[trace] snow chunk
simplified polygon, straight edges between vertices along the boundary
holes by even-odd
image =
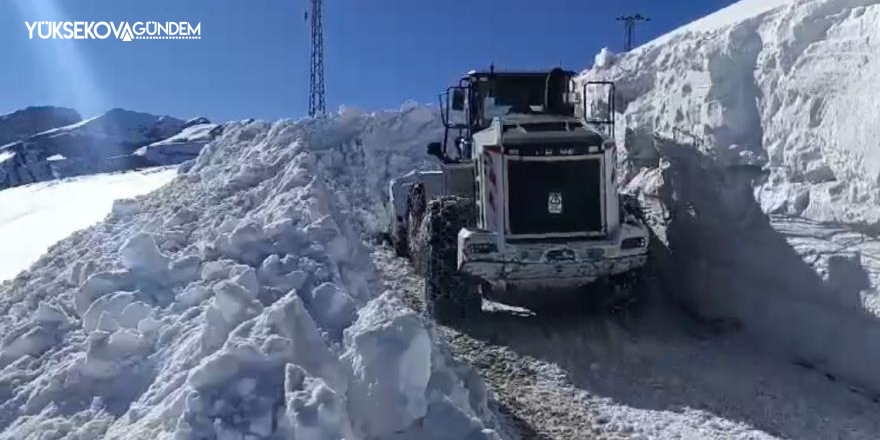
[[[56,324],[60,326],[64,326],[69,323],[69,318],[65,312],[60,308],[45,302],[41,301],[38,306],[33,318],[35,322],[43,324]]]
[[[99,320],[104,319],[110,319],[116,322],[126,307],[135,301],[134,294],[127,292],[122,292],[109,296],[105,296],[100,298],[93,302],[82,317],[83,328],[90,332],[98,327]]]
[[[134,272],[149,274],[161,274],[168,270],[169,259],[161,253],[152,234],[144,233],[140,233],[127,240],[120,250],[121,261],[124,266]]]
[[[140,208],[136,200],[132,199],[120,199],[114,201],[111,210],[111,214],[113,218],[120,219],[135,215],[140,212]]]
[[[272,249],[271,244],[264,232],[262,228],[258,223],[250,221],[245,221],[240,223],[233,229],[231,233],[221,235],[217,241],[217,247],[226,256],[233,259],[251,264],[258,264],[266,255],[271,253]]]
[[[349,406],[354,426],[362,430],[369,437],[381,437],[404,429],[427,414],[427,401],[425,395],[431,371],[431,342],[425,325],[415,312],[409,309],[389,291],[365,305],[354,325],[345,330],[345,344],[347,348],[344,358],[352,369],[353,375],[349,396],[350,402]]]
[[[256,296],[259,291],[259,283],[257,277],[256,272],[252,267],[244,265],[236,265],[230,269],[230,276],[232,280],[246,289],[252,296]]]
[[[297,290],[302,287],[308,276],[304,271],[298,269],[297,259],[290,255],[285,256],[282,260],[278,255],[271,255],[264,260],[259,269],[258,276],[261,282],[285,292],[292,290]]]
[[[309,296],[309,305],[314,315],[317,322],[335,338],[340,338],[344,329],[352,323],[356,314],[356,307],[352,298],[335,284],[326,282],[313,289]]]
[[[237,264],[231,260],[220,260],[218,261],[213,261],[205,263],[202,268],[201,278],[206,281],[213,281],[228,278],[231,268]]]
[[[618,56],[613,52],[606,47],[605,47],[595,56],[593,69],[603,69],[611,67],[617,60]]]
[[[251,315],[256,315],[257,309],[261,309],[258,303],[254,303],[254,293],[235,281],[224,281],[219,283],[214,287],[215,299],[215,305],[225,320],[230,323],[243,321],[242,316]]]
[[[112,272],[100,272],[89,277],[76,293],[74,299],[74,304],[78,313],[82,316],[92,304],[93,301],[105,295],[115,292],[123,290],[131,285],[132,279],[130,272],[126,271],[114,271]]]
[[[200,275],[202,262],[200,257],[192,255],[178,258],[171,262],[169,267],[170,275],[173,284],[186,284],[192,281],[199,279]]]
[[[218,347],[224,343],[230,331],[245,320],[255,317],[263,311],[263,307],[254,297],[253,293],[241,285],[233,281],[225,280],[214,286],[214,298],[206,313],[207,324],[203,332],[202,343],[206,350],[210,350]]]
[[[345,399],[326,384],[323,380],[309,376],[301,367],[293,364],[287,364],[285,370],[285,404],[284,417],[280,422],[282,431],[286,432],[288,436],[304,440],[315,440],[353,438],[345,405]]]
[[[4,366],[13,361],[25,356],[38,356],[57,344],[61,338],[60,333],[57,329],[50,326],[42,325],[37,325],[32,327],[22,327],[5,336],[0,341],[0,367]]]

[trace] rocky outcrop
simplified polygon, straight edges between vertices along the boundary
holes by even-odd
[[[185,125],[184,121],[167,116],[159,116],[120,109],[113,109],[99,116],[62,127],[44,131],[0,147],[0,189],[34,182],[78,175],[131,169],[151,165],[143,157],[132,155],[138,148],[172,137],[181,132]]]
[[[0,116],[0,146],[20,140],[37,133],[52,129],[77,123],[83,119],[74,109],[46,106],[39,107],[30,107]]]

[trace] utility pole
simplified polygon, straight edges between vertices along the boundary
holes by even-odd
[[[649,21],[651,19],[636,13],[635,15],[631,15],[619,17],[615,20],[624,22],[625,32],[625,43],[624,47],[627,52],[633,49],[635,45],[635,28],[637,23],[641,21]]]
[[[325,112],[324,60],[323,49],[323,37],[322,8],[323,0],[310,0],[311,4],[311,15],[307,13],[306,17],[310,18],[311,30],[310,76],[309,105],[309,116],[314,116]]]

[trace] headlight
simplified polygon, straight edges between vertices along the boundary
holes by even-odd
[[[625,250],[631,249],[644,248],[646,247],[647,243],[646,239],[643,237],[635,237],[631,238],[624,239],[621,243],[621,248]]]
[[[466,254],[485,254],[490,253],[497,252],[497,246],[493,243],[476,243],[470,244],[466,247]]]
[[[590,248],[589,250],[588,248],[586,255],[588,260],[599,260],[604,258],[605,256],[605,250],[602,248]]]

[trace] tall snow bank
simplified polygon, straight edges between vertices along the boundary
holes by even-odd
[[[116,203],[109,220],[60,242],[29,272],[0,287],[0,429],[0,437],[32,438],[50,431],[55,438],[106,439],[497,439],[483,386],[471,368],[457,364],[436,339],[429,324],[389,294],[384,294],[359,234],[380,226],[386,177],[424,161],[423,144],[439,134],[435,114],[428,108],[409,106],[401,112],[369,114],[348,110],[333,116],[296,122],[243,122],[226,125],[221,137],[211,144],[168,185],[148,195]]]
[[[648,213],[647,218],[656,235],[651,259],[664,292],[702,318],[719,326],[719,330],[741,328],[767,351],[858,385],[874,394],[880,393],[880,376],[875,367],[880,361],[880,315],[877,306],[878,292],[871,285],[870,276],[853,244],[853,234],[848,234],[847,246],[838,245],[822,236],[789,222],[786,236],[777,231],[754,198],[751,185],[763,175],[759,167],[725,165],[696,151],[692,146],[661,139],[657,142],[658,166],[639,169],[630,182],[628,190],[640,194]],[[791,235],[802,241],[812,235],[809,249],[795,249],[789,242]],[[866,250],[872,243],[863,243]]]
[[[617,108],[624,113],[623,122],[629,127],[650,133],[656,132],[693,144],[727,164],[746,162],[766,167],[770,172],[766,179],[756,182],[762,209],[773,213],[806,216],[816,220],[850,222],[877,222],[880,218],[880,98],[876,85],[880,79],[880,0],[745,0],[649,43],[609,65],[601,63],[582,74],[582,79],[608,79],[618,83]]]

